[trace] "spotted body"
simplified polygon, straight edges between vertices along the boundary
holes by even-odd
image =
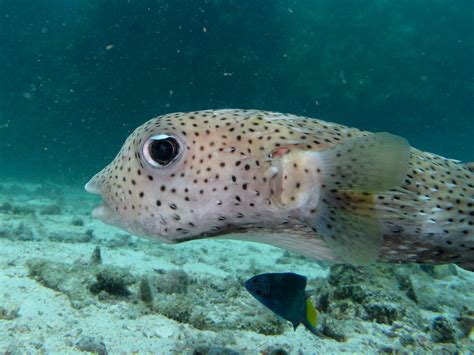
[[[275,245],[313,258],[360,264],[376,261],[386,262],[455,263],[468,269],[474,269],[474,176],[472,166],[412,148],[402,138],[384,133],[372,133],[310,118],[272,112],[249,110],[209,110],[186,113],[173,113],[154,118],[136,129],[128,138],[116,158],[86,184],[86,191],[102,195],[104,204],[94,210],[94,215],[105,222],[122,228],[132,233],[165,242],[174,243],[209,237],[216,237],[255,241]]]

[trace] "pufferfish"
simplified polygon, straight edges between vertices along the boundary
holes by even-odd
[[[167,114],[152,119],[136,129],[127,139],[115,159],[84,186],[88,192],[101,195],[104,203],[93,211],[93,216],[136,235],[169,243],[177,243],[211,237],[225,238],[266,243],[320,260],[363,265],[375,262],[407,263],[455,263],[468,270],[474,270],[474,163],[462,163],[410,147],[405,139],[388,133],[372,133],[320,120],[288,114],[254,110],[227,109]]]

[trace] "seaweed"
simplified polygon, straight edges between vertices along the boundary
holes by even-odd
[[[147,314],[157,313],[181,323],[185,323],[197,329],[219,331],[230,329],[251,330],[261,334],[270,335],[282,334],[286,329],[290,329],[289,325],[269,312],[255,312],[255,307],[260,307],[246,292],[237,280],[230,278],[224,280],[208,278],[195,279],[181,270],[156,270],[144,275],[136,275],[124,268],[104,264],[100,248],[96,246],[88,262],[76,262],[71,264],[43,259],[31,259],[27,261],[29,275],[44,286],[66,294],[69,298],[72,306],[76,308],[82,308],[96,302],[109,302],[119,299],[130,304],[130,317],[135,317],[136,312]],[[242,298],[247,302],[241,303]]]
[[[58,204],[51,204],[41,208],[39,212],[42,215],[59,215],[62,213],[62,209],[60,205]]]

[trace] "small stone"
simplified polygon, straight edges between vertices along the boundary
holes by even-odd
[[[91,241],[92,237],[86,233],[73,232],[65,233],[53,232],[48,235],[49,240],[54,242],[75,243],[86,243]]]
[[[339,342],[344,342],[348,339],[347,338],[342,331],[336,324],[334,321],[327,320],[322,324],[321,329],[321,333],[325,336],[329,338],[331,338]]]
[[[455,276],[458,274],[457,271],[456,267],[452,264],[442,265],[438,265],[422,264],[424,265],[420,265],[420,269],[422,270],[432,277],[436,279],[444,279],[451,276]]]
[[[20,343],[14,342],[10,344],[9,344],[4,353],[2,354],[9,355],[21,355],[24,353],[21,349]]]
[[[400,349],[394,347],[388,346],[384,346],[378,350],[378,354],[399,354],[401,352]]]
[[[175,269],[174,270],[166,271],[159,270],[158,273],[159,275],[154,278],[153,282],[157,292],[169,294],[186,294],[190,280],[189,276],[184,271]]]
[[[470,335],[474,335],[474,311],[471,310],[467,308],[465,308],[461,313],[460,317],[457,318],[458,323],[464,335],[464,336],[469,338]]]
[[[194,350],[192,354],[195,355],[239,355],[240,353],[234,350],[227,348],[215,346],[199,346]]]
[[[85,351],[99,354],[100,355],[107,355],[108,353],[105,344],[101,341],[93,337],[87,336],[85,336],[80,338],[78,342],[76,344],[76,348],[82,351]]]
[[[266,349],[261,353],[265,354],[274,355],[288,355],[289,353],[288,351],[280,347],[270,347]]]
[[[367,313],[367,318],[370,320],[374,320],[379,323],[387,324],[391,324],[399,318],[401,313],[397,306],[393,304],[387,304],[371,303],[373,304],[368,304],[364,306]]]
[[[431,331],[431,335],[434,342],[443,343],[456,343],[455,331],[450,321],[446,318],[442,316],[437,316],[434,320],[432,324]]]
[[[411,346],[415,345],[416,342],[415,339],[412,334],[401,334],[399,338],[400,344],[403,346]]]
[[[0,319],[7,320],[12,320],[18,317],[20,306],[16,305],[12,305],[8,306],[0,306]]]
[[[91,256],[91,257],[90,261],[92,265],[98,265],[102,264],[101,250],[99,246],[96,246]]]
[[[32,229],[24,223],[23,222],[18,225],[16,229],[14,229],[12,235],[13,233],[14,239],[16,239],[22,241],[31,241],[37,239]]]
[[[103,290],[101,291],[97,294],[97,298],[101,301],[105,301],[109,299],[110,297],[109,293],[107,293],[107,292]]]
[[[406,275],[401,275],[398,277],[399,285],[400,283],[400,288],[405,291],[407,296],[415,302],[418,303],[418,298],[412,281],[409,275],[405,276]]]
[[[31,341],[31,344],[35,349],[40,350],[44,350],[44,340],[36,339],[35,339]]]
[[[7,264],[8,266],[13,267],[11,266],[15,266],[17,265],[17,261],[16,259],[12,259],[8,261]]]
[[[85,306],[84,302],[83,302],[79,300],[71,300],[71,302],[70,302],[72,307],[76,309],[80,309],[84,307]]]
[[[150,285],[149,281],[147,278],[143,278],[140,282],[140,297],[142,301],[149,305],[153,303],[153,294]]]
[[[34,209],[26,206],[14,206],[11,211],[13,214],[20,215],[34,214]]]
[[[120,268],[107,267],[103,268],[96,273],[96,282],[89,287],[90,291],[94,294],[98,294],[102,291],[106,292],[110,295],[128,297],[131,293],[128,287],[136,281],[134,276],[124,269]]]
[[[62,213],[61,208],[59,205],[53,204],[55,205],[49,205],[44,207],[40,210],[40,214],[43,215],[58,215]]]
[[[84,222],[83,219],[79,218],[74,218],[71,222],[72,225],[75,226],[84,226]]]
[[[5,202],[1,205],[0,206],[0,213],[10,213],[8,212],[12,211],[13,207],[10,203],[6,202]]]

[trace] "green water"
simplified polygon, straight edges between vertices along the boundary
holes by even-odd
[[[471,138],[474,134],[474,2],[470,0],[386,0],[252,1],[157,1],[1,0],[0,6],[0,176],[4,178],[83,183],[96,171],[110,161],[133,128],[151,117],[168,112],[227,107],[265,109],[305,115],[376,131],[389,131],[406,137],[414,146],[461,160],[474,160]]]
[[[272,110],[308,116],[373,131],[386,131],[406,137],[413,146],[459,160],[474,162],[474,0],[35,0],[0,0],[0,353],[112,353],[205,354],[466,353],[474,352],[474,274],[452,266],[382,265],[367,267],[331,266],[264,245],[239,242],[204,240],[169,246],[136,238],[91,217],[98,198],[83,191],[84,183],[113,159],[132,130],[148,119],[168,112],[227,108]],[[281,320],[251,297],[243,286],[244,280],[259,273],[293,271],[308,277],[308,288],[319,311],[321,338]],[[466,210],[446,220],[471,224]],[[459,244],[459,253],[468,253],[470,235]]]

